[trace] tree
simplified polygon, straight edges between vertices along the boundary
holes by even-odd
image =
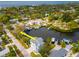
[[[4,26],[0,25],[0,36],[3,32],[3,27]]]
[[[79,41],[76,43],[71,44],[73,45],[72,50],[73,53],[75,53],[79,52]]]
[[[43,46],[40,47],[39,52],[43,57],[47,57],[50,53],[50,50],[54,48],[56,46],[53,44],[51,44],[51,40],[52,39],[48,38],[47,39],[43,45]]]
[[[73,45],[72,50],[73,53],[76,53],[77,51],[76,43],[71,44]]]
[[[51,38],[48,37],[45,42],[45,43],[50,44],[51,44],[51,40],[52,42]]]
[[[5,15],[0,15],[0,23],[6,24],[7,23],[8,23],[10,18],[6,15],[4,14]]]
[[[66,12],[64,13],[63,14],[62,19],[64,20],[62,21],[68,22],[75,19],[73,18],[74,16],[72,13]]]
[[[50,21],[54,20],[58,20],[60,16],[61,15],[54,14],[52,14],[48,16],[48,20]]]
[[[8,47],[10,51],[6,56],[9,57],[16,57],[16,53],[15,52],[11,46],[8,46]]]
[[[32,53],[31,51],[31,56],[34,57],[41,57],[41,55],[40,54],[33,51]]]
[[[53,16],[49,15],[51,16],[48,16],[48,20],[51,21],[54,19]]]
[[[61,47],[64,48],[66,47],[66,43],[63,41],[64,42],[60,42]]]

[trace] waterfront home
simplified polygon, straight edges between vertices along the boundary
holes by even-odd
[[[36,37],[36,40],[30,40],[30,45],[31,43],[30,48],[27,49],[28,53],[31,54],[31,52],[36,51],[34,52],[38,52],[40,47],[40,46],[44,44],[43,39],[40,37]]]
[[[36,40],[31,40],[31,41],[35,46],[34,45],[35,51],[37,51],[38,52],[40,47],[44,44],[44,42],[42,38],[41,37],[37,37]]]
[[[70,43],[70,40],[65,38],[62,39],[64,40],[61,40],[68,44]]]
[[[55,38],[52,38],[51,42],[52,40],[52,43],[56,43],[54,42],[56,41]]]
[[[54,50],[50,51],[50,53],[49,57],[65,57],[67,55],[68,51],[65,49],[62,48],[58,50]]]

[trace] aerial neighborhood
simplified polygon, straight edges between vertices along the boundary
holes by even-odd
[[[9,7],[0,8],[0,57],[79,57],[79,3],[67,3],[63,4],[59,4],[45,5],[43,4],[34,6],[30,5],[15,6]]]

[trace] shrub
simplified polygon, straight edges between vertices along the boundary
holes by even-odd
[[[63,41],[64,42],[60,42],[62,48],[65,48],[66,47],[66,43]]]
[[[33,51],[32,53],[31,51],[31,56],[34,57],[41,57],[41,55],[40,54]]]

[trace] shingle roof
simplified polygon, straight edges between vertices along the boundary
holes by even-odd
[[[66,56],[66,55],[68,51],[64,49],[59,49],[61,50],[53,50],[49,56],[50,57],[62,57]]]

